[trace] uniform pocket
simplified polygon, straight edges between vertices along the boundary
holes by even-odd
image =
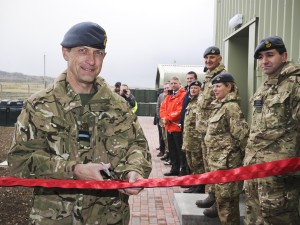
[[[44,193],[40,195],[35,195],[34,201],[33,204],[33,209],[31,213],[30,217],[34,219],[35,216],[53,220],[58,220],[58,221],[70,216],[72,213],[73,208],[74,210],[75,201],[76,203],[75,195],[65,195],[59,196],[54,193],[55,192],[49,191],[49,194]]]
[[[69,159],[69,155],[70,133],[70,127],[66,122],[66,121],[56,116],[48,117],[34,116],[36,117],[32,117],[32,121],[37,129],[43,132],[44,137],[47,142],[53,153],[55,152],[55,156],[56,155],[62,156],[61,157],[66,160]]]
[[[237,148],[236,149],[232,149],[228,154],[227,158],[226,163],[227,168],[230,169],[236,168],[242,165],[243,157],[243,153],[242,155],[241,149]]]
[[[133,118],[129,116],[123,115],[117,115],[116,113],[112,112],[104,112],[100,113],[98,121],[98,129],[103,135],[108,136],[112,136],[116,134],[116,133],[123,132],[127,130],[129,130],[132,125],[133,121]]]
[[[225,125],[224,122],[221,121],[224,114],[223,113],[219,113],[215,115],[210,118],[208,124],[208,128],[207,133],[212,135],[217,134],[223,133]]]
[[[287,116],[288,117],[290,117],[291,113],[287,111],[289,110],[286,106],[286,101],[288,101],[290,94],[289,92],[282,92],[274,95],[269,95],[265,101],[264,104],[265,122],[266,128],[275,128],[285,126]]]

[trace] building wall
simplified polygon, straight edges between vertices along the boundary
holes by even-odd
[[[265,78],[258,69],[256,61],[253,57],[255,48],[262,38],[269,36],[277,35],[282,37],[286,45],[289,60],[296,62],[300,62],[300,31],[299,27],[300,17],[300,0],[215,0],[214,42],[216,46],[220,48],[224,63],[227,68],[235,77],[240,88],[240,93],[242,97],[242,108],[249,121],[251,112],[249,112],[250,107],[248,101],[252,95]],[[242,24],[236,28],[229,27],[229,20],[237,14],[242,14]]]
[[[282,37],[285,42],[289,55],[289,59],[295,61],[300,61],[300,31],[299,27],[300,17],[300,0],[215,0],[216,13],[215,16],[215,44],[222,48],[223,43],[223,39],[235,32],[235,29],[229,27],[228,22],[235,14],[243,14],[243,26],[256,17],[258,20],[257,40],[258,41],[265,37],[273,35],[278,35]]]

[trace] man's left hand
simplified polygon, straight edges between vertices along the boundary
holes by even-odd
[[[136,195],[140,193],[144,188],[127,188],[123,189],[119,189],[120,192],[124,194],[131,195]],[[133,183],[137,181],[138,179],[142,179],[143,177],[138,173],[134,171],[131,171],[127,174],[126,178],[128,179],[129,183]]]

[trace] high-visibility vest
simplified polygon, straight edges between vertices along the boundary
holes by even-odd
[[[132,109],[132,112],[136,113],[135,112],[137,111],[138,107],[137,101],[135,101],[135,105]]]

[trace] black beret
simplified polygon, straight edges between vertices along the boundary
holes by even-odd
[[[211,82],[212,84],[221,83],[225,83],[229,82],[234,83],[234,79],[232,75],[229,73],[222,73],[220,74],[219,74],[214,77],[213,78]]]
[[[67,48],[71,48],[81,46],[87,46],[99,49],[105,49],[106,45],[107,38],[105,30],[102,27],[95,23],[91,22],[81,22],[71,27],[64,36],[64,38],[61,44],[63,47]]]
[[[264,51],[274,49],[282,49],[281,53],[282,52],[286,52],[285,44],[284,43],[281,37],[277,36],[272,36],[265,38],[261,40],[261,41],[258,45],[255,50],[254,58],[258,59],[259,53],[260,51]]]
[[[120,87],[121,86],[121,82],[116,82],[115,85],[115,87]]]
[[[212,46],[210,47],[208,47],[205,51],[203,55],[203,59],[204,58],[208,55],[220,55],[220,49],[218,47]]]
[[[189,88],[192,86],[197,86],[201,87],[202,85],[202,83],[200,81],[196,80],[192,82],[189,86]]]

